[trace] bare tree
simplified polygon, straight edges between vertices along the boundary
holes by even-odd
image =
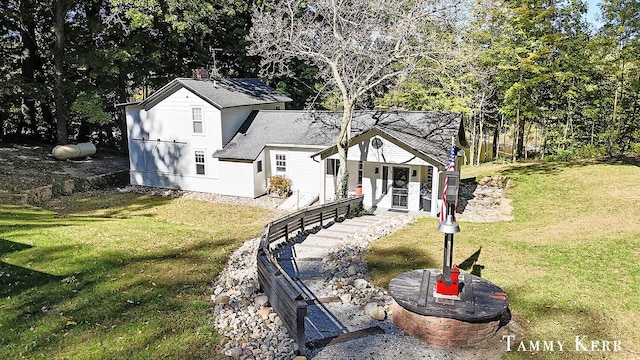
[[[335,87],[341,96],[343,112],[340,132],[336,142],[340,160],[340,184],[337,195],[344,198],[347,193],[348,174],[346,163],[353,114],[357,101],[377,86],[407,74],[419,68],[438,71],[442,57],[448,55],[448,47],[453,36],[461,0],[450,1],[444,0],[264,0],[253,12],[253,25],[248,38],[254,45],[250,52],[262,58],[261,68],[264,75],[286,74],[288,61],[297,58],[319,68],[318,76]]]

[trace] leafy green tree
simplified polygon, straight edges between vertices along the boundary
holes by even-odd
[[[639,142],[638,133],[638,90],[638,84],[639,64],[638,53],[640,49],[640,2],[633,0],[605,0],[602,4],[603,17],[605,21],[602,33],[604,40],[601,44],[609,50],[610,55],[605,58],[605,67],[608,62],[607,75],[615,86],[613,90],[613,101],[611,105],[609,125],[607,131],[608,142],[607,153],[612,154],[620,153],[630,150],[633,144]]]

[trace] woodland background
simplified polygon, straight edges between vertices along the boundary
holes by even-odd
[[[471,147],[466,161],[476,163],[502,158],[513,160],[531,157],[551,157],[558,160],[640,152],[640,2],[636,0],[605,0],[600,4],[597,25],[586,20],[587,3],[579,0],[558,1],[552,0],[471,0],[460,2],[460,22],[445,30],[442,42],[456,38],[454,51],[439,63],[437,71],[415,72],[398,80],[383,83],[358,103],[358,108],[452,111],[464,113]],[[199,0],[10,0],[0,4],[0,142],[40,141],[55,143],[92,141],[99,147],[126,150],[124,112],[116,104],[140,100],[175,77],[189,77],[193,68],[208,67],[217,75],[227,77],[262,77],[265,82],[293,98],[292,109],[310,108],[340,110],[337,92],[320,77],[316,68],[301,61],[294,61],[283,76],[269,77],[260,71],[260,55],[250,55],[252,44],[246,39],[252,24],[252,7],[261,0],[230,0],[216,3]]]

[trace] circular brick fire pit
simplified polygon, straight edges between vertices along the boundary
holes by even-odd
[[[425,269],[412,271],[404,273],[391,280],[389,290],[395,301],[392,306],[392,319],[397,326],[410,335],[429,343],[436,345],[453,347],[471,345],[478,343],[492,336],[498,329],[501,317],[508,308],[508,298],[501,288],[486,280],[472,274],[462,274],[460,283],[461,289],[458,297],[434,297],[434,288],[437,276],[443,271],[435,269]]]

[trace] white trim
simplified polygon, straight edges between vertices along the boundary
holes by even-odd
[[[289,144],[285,144],[267,143],[269,144],[265,144],[265,147],[269,146],[276,147],[284,147],[295,148],[314,149],[325,149],[326,147],[327,146],[315,145],[303,145]]]

